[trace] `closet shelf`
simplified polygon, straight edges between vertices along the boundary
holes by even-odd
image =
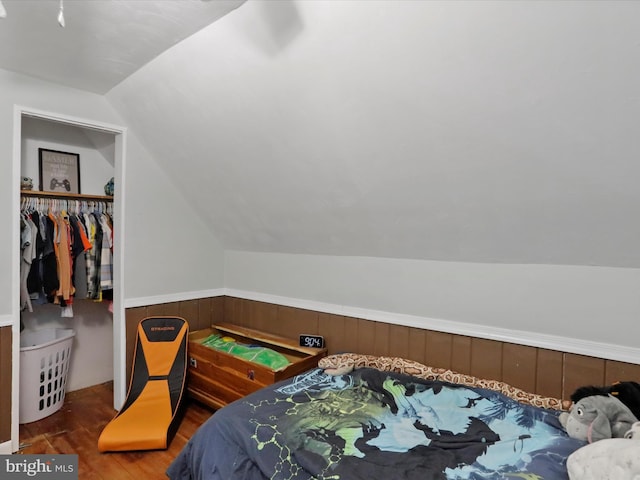
[[[88,200],[107,201],[113,201],[113,196],[97,195],[80,194],[59,192],[49,192],[30,190],[21,190],[21,195],[27,197],[61,198],[66,199]]]

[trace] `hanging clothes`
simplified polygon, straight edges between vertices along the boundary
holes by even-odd
[[[70,223],[66,211],[62,211],[57,215],[56,219],[58,223],[57,249],[58,267],[58,276],[60,285],[56,294],[57,298],[54,303],[58,303],[64,300],[65,304],[69,305],[73,303],[73,294],[76,292],[71,279],[72,265],[71,247],[72,243]]]
[[[35,257],[32,262],[31,268],[27,280],[27,289],[32,302],[41,303],[46,303],[46,298],[43,293],[43,285],[42,281],[43,275],[43,268],[42,264],[46,238],[46,224],[43,220],[43,216],[37,210],[33,210],[30,214],[32,220],[37,231],[35,250]]]
[[[21,248],[20,271],[20,311],[24,310],[33,311],[32,305],[27,286],[27,282],[33,261],[36,255],[36,251],[35,247],[37,234],[37,229],[34,223],[28,215],[21,215]]]
[[[113,240],[112,231],[109,220],[106,214],[100,214],[100,225],[103,232],[100,265],[100,288],[102,292],[113,289],[113,277],[112,273],[113,265],[112,255],[113,247]]]
[[[100,276],[102,245],[102,229],[95,213],[87,213],[84,217],[90,232],[89,238],[92,244],[92,248],[85,256],[86,260],[87,280],[87,298],[95,300],[101,300],[100,291]]]
[[[83,253],[91,249],[91,244],[87,237],[82,224],[77,215],[69,215],[69,220],[72,234],[71,255],[72,268],[71,275],[72,284],[76,287],[76,295],[78,290],[78,284],[76,281],[76,275],[78,268],[78,260]]]
[[[45,244],[43,252],[42,269],[42,276],[43,290],[45,297],[49,302],[53,303],[53,299],[59,288],[59,282],[57,270],[57,258],[54,245],[57,232],[57,223],[48,215],[44,216],[46,235]]]
[[[20,308],[32,311],[32,300],[57,304],[62,307],[62,317],[73,317],[72,307],[76,293],[76,277],[78,261],[82,255],[86,268],[87,297],[96,301],[101,301],[104,293],[107,299],[112,299],[113,279],[113,222],[105,202],[70,201],[45,198],[27,200],[23,199],[21,210],[21,249]]]

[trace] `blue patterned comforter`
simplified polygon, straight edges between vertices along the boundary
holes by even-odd
[[[315,370],[259,391],[216,412],[197,432],[170,466],[166,474],[173,480],[359,480],[427,480],[434,479],[467,480],[486,479],[567,480],[566,457],[584,443],[568,437],[559,423],[556,412],[521,404],[497,392],[370,369],[359,369],[349,375],[334,377]]]

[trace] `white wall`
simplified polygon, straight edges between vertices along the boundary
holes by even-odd
[[[638,340],[640,336],[640,269],[578,266],[495,264],[425,261],[361,257],[343,257],[226,251],[225,284],[232,294],[236,289],[242,295],[248,292],[319,302],[318,308],[344,314],[420,326],[425,328],[513,341],[536,346],[566,348],[578,353],[640,363]]]
[[[249,2],[154,59],[107,94],[109,100],[200,211],[207,218],[226,249],[340,256],[344,255],[484,263],[585,265],[640,268],[640,201],[640,151],[636,126],[640,113],[637,88],[640,83],[640,1],[446,1],[379,0],[369,1],[258,0]]]
[[[223,253],[219,243],[176,190],[170,177],[163,172],[137,140],[134,132],[127,131],[125,196],[126,204],[123,293],[125,306],[129,298],[161,295],[178,291],[200,291],[223,287]],[[30,109],[99,123],[126,126],[118,115],[106,102],[104,97],[56,85],[0,69],[0,158],[4,159],[7,174],[0,177],[0,204],[5,206],[0,212],[0,224],[4,226],[0,235],[0,290],[6,293],[8,300],[0,305],[0,318],[16,318],[18,309],[17,297],[14,305],[11,298],[18,280],[12,273],[14,235],[19,232],[12,209],[7,207],[14,204],[14,182],[18,182],[21,172],[11,171],[14,152],[14,107],[18,105]],[[88,326],[79,330],[76,345],[78,355],[90,355],[93,345],[112,344],[113,336],[105,337],[109,319],[89,308],[77,310],[76,324]],[[88,178],[84,192],[103,193],[102,187],[110,177],[101,178],[111,167],[106,168],[96,177]],[[79,388],[97,380],[88,378],[85,372],[74,370],[70,388]],[[112,362],[107,349],[97,349],[94,360],[97,364]],[[28,157],[32,156],[31,150],[38,147],[32,138],[22,142]],[[46,146],[65,143],[46,138],[42,143]],[[101,156],[110,146],[96,145]],[[31,326],[38,321],[31,318],[27,320]],[[60,320],[64,327],[73,322]]]
[[[637,135],[632,131],[637,65],[612,52],[636,46],[637,25],[625,11],[639,8],[623,1],[611,10],[605,1],[583,11],[578,3],[492,2],[487,10],[476,2],[401,2],[381,2],[373,10],[364,2],[277,2],[288,9],[278,20],[263,2],[251,2],[160,56],[103,97],[0,71],[0,158],[11,159],[13,103],[135,128],[128,136],[126,190],[125,301],[222,288],[411,317],[428,328],[434,325],[449,329],[474,327],[479,332],[512,331],[526,340],[533,336],[633,348],[638,335],[640,270],[612,267],[638,264],[637,233]],[[10,292],[10,238],[0,235],[0,290]],[[0,178],[0,205],[10,205],[9,176]],[[10,212],[0,211],[0,223],[9,224]],[[607,267],[548,265],[563,262]],[[265,250],[282,253],[252,253],[231,250]],[[229,250],[224,256],[217,234]],[[0,313],[12,311],[5,302]]]
[[[125,267],[124,299],[158,295],[180,291],[197,291],[223,287],[223,256],[221,248],[213,234],[193,212],[190,206],[176,190],[170,178],[158,166],[138,141],[134,132],[129,131],[127,137],[126,206],[126,243],[124,247]],[[63,87],[0,69],[0,158],[4,159],[6,169],[10,168],[13,151],[13,123],[14,105],[127,127],[102,96]],[[11,278],[11,236],[12,212],[5,208],[0,210],[0,224],[6,226],[0,236],[0,291],[9,292],[15,279]],[[11,205],[11,176],[7,174],[0,178],[0,205]],[[0,304],[0,315],[12,313],[10,301]]]
[[[25,327],[24,332],[49,328],[68,328],[74,330],[75,336],[73,341],[70,368],[67,379],[67,391],[71,391],[102,383],[114,379],[113,358],[113,320],[106,303],[96,303],[90,300],[77,299],[73,304],[74,318],[60,318],[60,306],[51,304],[34,305],[33,312],[23,312],[22,317]],[[37,351],[32,355],[38,355]]]
[[[114,88],[106,97],[140,135],[214,229],[226,249],[225,288],[257,296],[277,295],[286,301],[308,300],[345,308],[369,310],[384,318],[407,315],[420,324],[489,336],[497,334],[543,345],[581,343],[573,349],[586,354],[640,360],[634,344],[638,333],[640,269],[638,208],[640,204],[638,142],[633,125],[639,113],[637,98],[640,3],[628,2],[377,1],[288,1],[250,2],[162,54]]]
[[[82,194],[104,195],[104,186],[114,174],[114,135],[83,129],[76,127],[29,117],[24,117],[22,124],[22,161],[21,170],[22,174],[33,179],[34,190],[39,190],[39,154],[38,149],[42,148],[79,154],[80,172],[80,185]]]
[[[224,267],[223,249],[213,232],[216,226],[207,226],[173,184],[172,178],[165,174],[136,139],[129,136],[129,145],[132,152],[128,154],[126,178],[126,235],[124,275],[125,279],[125,306],[128,306],[128,299],[169,295],[181,292],[192,292],[219,288],[223,287]]]

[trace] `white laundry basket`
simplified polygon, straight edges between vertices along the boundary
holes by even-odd
[[[73,340],[75,334],[74,329],[50,328],[32,331],[22,331],[20,337],[20,379],[19,424],[27,423],[42,419],[54,413],[62,407],[66,390],[66,383]]]

